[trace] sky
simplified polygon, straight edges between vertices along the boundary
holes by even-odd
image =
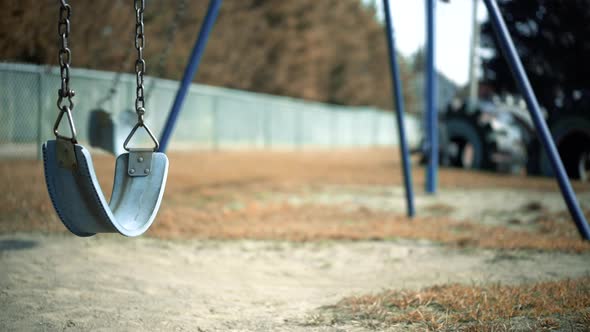
[[[469,67],[469,49],[472,33],[472,13],[474,0],[452,0],[447,3],[440,1],[436,1],[436,68],[446,76],[460,85],[467,83]],[[425,0],[390,0],[393,18],[397,51],[406,56],[413,54],[425,44]],[[485,21],[487,17],[486,9],[482,1],[478,0],[478,21]],[[368,0],[362,0],[366,3],[375,2],[378,6],[378,12],[382,13],[382,1]]]

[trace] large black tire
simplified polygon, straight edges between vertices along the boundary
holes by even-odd
[[[540,161],[540,157],[542,152],[542,148],[538,139],[535,137],[527,146],[527,154],[526,171],[527,175],[532,176],[540,176],[544,175],[541,171]]]
[[[451,167],[478,169],[493,169],[494,165],[490,158],[491,153],[495,148],[494,143],[486,140],[486,130],[477,125],[477,114],[455,113],[446,116],[445,123],[451,152],[449,158]]]
[[[450,161],[450,157],[449,152],[447,148],[449,144],[447,130],[445,122],[439,119],[438,126],[439,164],[443,166],[451,166]],[[427,164],[429,156],[425,138],[423,138],[419,145],[419,148],[415,149],[410,153],[415,154],[420,154],[420,159],[419,164],[423,165]]]
[[[550,129],[555,143],[567,173],[570,178],[584,180],[588,180],[590,169],[590,115],[583,114],[582,112],[574,112],[560,116],[557,116],[551,120]],[[532,162],[537,162],[537,167],[535,170],[535,165],[530,165],[529,173],[534,174],[536,170],[539,175],[549,176],[553,176],[554,172],[547,154],[537,141],[535,146],[537,158],[533,158]]]
[[[509,173],[520,173],[526,161],[526,144],[522,130],[512,114],[505,112],[475,110],[474,112],[467,112],[464,107],[458,110],[447,112],[444,121],[447,129],[449,158],[452,167],[468,168]]]

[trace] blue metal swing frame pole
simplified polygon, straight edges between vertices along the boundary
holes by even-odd
[[[425,90],[426,110],[424,119],[425,121],[425,135],[427,160],[425,184],[425,191],[430,194],[434,194],[437,192],[438,176],[439,151],[438,132],[437,96],[437,81],[435,71],[435,26],[436,0],[426,0],[426,51]]]
[[[547,125],[544,120],[535,94],[531,86],[521,61],[518,55],[510,35],[497,4],[495,0],[484,0],[493,27],[495,31],[505,58],[507,61],[521,93],[524,97],[529,111],[532,118],[538,135],[546,152],[549,157],[561,191],[570,213],[576,225],[581,236],[586,240],[590,240],[590,229],[579,204],[559,155],[557,149]]]
[[[400,152],[402,161],[404,182],[408,217],[413,217],[415,214],[414,199],[412,183],[412,178],[409,151],[406,138],[406,133],[404,119],[404,104],[399,70],[395,48],[394,30],[390,5],[390,0],[383,0],[384,13],[386,24],[386,32],[389,54],[389,60],[393,90],[396,113],[395,111],[398,129]]]
[[[159,152],[165,152],[166,150],[180,112],[185,98],[191,83],[197,71],[203,54],[209,37],[219,12],[221,6],[222,0],[211,0],[209,4],[208,9],[197,39],[189,57],[189,61],[184,73],[171,110],[168,115],[160,141]]]

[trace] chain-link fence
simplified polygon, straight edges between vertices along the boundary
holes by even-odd
[[[393,113],[366,107],[349,107],[332,105],[289,98],[193,84],[186,99],[171,140],[170,149],[193,148],[208,148],[213,149],[234,147],[253,148],[294,148],[317,147],[333,148],[361,146],[384,146],[397,144],[397,132]],[[56,105],[56,97],[59,84],[59,68],[53,67],[6,63],[0,63],[0,158],[34,158],[39,156],[41,143],[53,137],[52,127],[58,112]],[[112,86],[115,73],[81,69],[71,69],[71,86],[76,92],[73,114],[79,139],[83,144],[88,141],[90,115]],[[178,82],[160,79],[154,79],[155,88],[147,100],[146,121],[158,138],[161,133],[178,86]],[[135,79],[133,75],[123,74],[116,92],[102,107],[109,112],[116,123],[121,123],[133,106],[135,91]],[[422,134],[416,117],[408,116],[406,120],[410,145],[417,145]],[[150,84],[151,78],[147,78],[145,83]]]

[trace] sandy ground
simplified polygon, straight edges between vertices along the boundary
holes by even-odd
[[[493,282],[522,283],[588,275],[590,254],[575,254],[527,252],[503,253],[487,250],[447,248],[425,242],[322,242],[297,244],[272,241],[166,241],[144,238],[130,240],[115,236],[104,236],[87,239],[37,233],[0,236],[0,307],[0,321],[4,331],[106,330],[205,331],[254,331],[363,330],[356,326],[319,327],[307,326],[318,307],[333,304],[344,296],[374,292],[387,288],[416,288],[453,281],[477,284]]]
[[[568,210],[559,192],[536,191],[516,188],[512,189],[496,188],[481,189],[477,188],[441,188],[437,195],[426,194],[423,190],[417,189],[414,196],[417,215],[421,217],[448,217],[455,220],[475,221],[480,224],[489,225],[511,225],[517,219],[520,226],[533,223],[536,218],[548,213],[555,213]],[[303,194],[299,193],[273,196],[273,200],[286,201],[293,205],[316,204],[338,206],[345,209],[363,208],[394,213],[405,214],[406,208],[405,194],[403,188],[397,187],[367,186],[325,186],[318,190],[310,191]],[[580,190],[577,195],[583,209],[590,209],[590,190]]]
[[[494,250],[471,247],[446,246],[425,240],[406,240],[389,235],[378,241],[335,241],[323,239],[321,232],[312,241],[286,242],[277,230],[294,231],[344,227],[349,234],[371,222],[405,222],[403,192],[399,185],[399,164],[391,150],[316,152],[289,153],[235,152],[172,155],[169,182],[161,213],[147,236],[131,240],[115,235],[101,235],[86,239],[76,238],[66,233],[54,214],[43,185],[43,174],[38,161],[0,161],[0,183],[5,189],[0,194],[0,331],[23,331],[101,330],[112,331],[362,331],[360,326],[317,326],[312,324],[322,306],[334,304],[344,297],[391,289],[411,289],[454,282],[473,284],[503,283],[520,284],[543,280],[557,280],[590,275],[590,251],[584,248],[577,254],[562,251]],[[422,192],[423,170],[415,167],[417,209],[421,217],[469,221],[473,223],[522,229],[535,237],[536,221],[541,217],[562,211],[565,207],[553,180],[442,170],[440,195],[430,196]],[[104,188],[110,188],[111,158],[99,157],[96,166]],[[575,186],[583,206],[590,210],[590,186],[576,182]],[[230,234],[242,234],[249,239],[226,241],[213,239],[235,238]],[[270,227],[266,233],[246,232],[252,226],[259,230]],[[324,208],[345,212],[333,214],[322,212]],[[253,240],[260,234],[273,240]],[[315,207],[307,214],[303,213],[309,204]],[[560,239],[579,241],[575,236]]]

